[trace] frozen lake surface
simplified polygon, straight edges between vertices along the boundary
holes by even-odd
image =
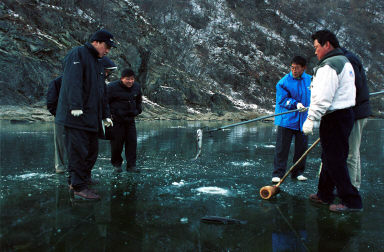
[[[142,172],[138,174],[124,173],[115,174],[109,161],[110,151],[109,141],[99,140],[99,157],[93,171],[93,176],[101,181],[95,188],[101,196],[101,202],[71,202],[65,176],[54,174],[53,123],[13,124],[2,120],[1,125],[0,209],[1,213],[0,245],[1,251],[250,251],[384,251],[384,213],[384,120],[369,120],[364,132],[361,148],[363,213],[331,214],[326,207],[319,207],[309,203],[308,194],[316,192],[320,159],[320,145],[308,155],[305,174],[309,179],[304,182],[293,181],[289,176],[281,186],[282,192],[269,200],[262,200],[259,194],[260,188],[271,184],[276,128],[272,123],[253,123],[203,136],[203,149],[201,157],[196,161],[190,161],[195,155],[195,130],[206,125],[212,128],[232,123],[165,121],[138,122],[138,167]],[[226,217],[247,221],[247,224],[220,225],[201,223],[200,219],[207,215]],[[310,136],[310,143],[315,141],[319,135]]]

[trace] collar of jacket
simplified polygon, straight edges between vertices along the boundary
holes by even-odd
[[[119,80],[119,85],[123,88],[128,89],[126,90],[131,90],[131,88],[135,85],[135,81],[131,87],[128,87],[123,84],[121,80]]]
[[[304,74],[305,72],[305,70],[299,78],[294,78],[292,74],[292,70],[289,74],[290,77],[294,80],[301,80],[304,78],[302,77]]]
[[[88,42],[86,42],[85,45],[84,45],[95,58],[99,58],[99,54],[97,50],[93,47],[93,45]]]
[[[317,70],[327,64],[326,61],[331,58],[337,56],[344,56],[343,51],[342,52],[341,48],[336,48],[325,55],[316,65],[313,69],[313,75],[315,76],[317,72]]]
[[[325,60],[331,57],[339,55],[344,55],[342,50],[339,48],[335,48],[335,49],[326,54],[317,64],[317,66],[320,66],[324,60]]]

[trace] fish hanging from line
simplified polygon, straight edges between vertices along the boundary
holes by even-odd
[[[202,129],[198,129],[196,132],[196,151],[197,153],[194,159],[191,159],[194,161],[200,156],[202,148],[202,143],[203,131]]]
[[[228,217],[212,216],[205,216],[201,218],[201,222],[211,224],[222,224],[226,225],[231,224],[247,224],[247,221],[242,220],[234,219]]]

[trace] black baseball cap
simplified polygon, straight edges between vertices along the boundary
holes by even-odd
[[[112,34],[106,30],[102,29],[93,34],[91,38],[91,42],[94,41],[104,42],[110,47],[116,47],[114,40],[114,38]]]

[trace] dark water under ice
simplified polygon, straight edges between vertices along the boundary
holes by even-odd
[[[383,225],[384,195],[384,120],[370,120],[365,129],[361,146],[362,176],[361,193],[365,210],[360,213],[341,214],[330,213],[327,208],[314,206],[307,199],[309,194],[316,192],[320,159],[320,145],[308,155],[305,174],[309,179],[305,182],[294,181],[289,176],[281,186],[282,192],[270,200],[262,200],[259,195],[260,188],[271,183],[276,128],[270,123],[254,123],[233,128],[229,130],[213,133],[211,138],[204,134],[202,156],[195,162],[191,161],[195,154],[194,134],[196,129],[203,126],[216,127],[231,123],[167,121],[138,122],[138,166],[142,172],[138,174],[115,174],[109,161],[110,147],[107,141],[101,140],[98,160],[93,171],[93,176],[99,179],[101,183],[94,187],[103,199],[97,202],[72,202],[69,197],[65,176],[54,174],[53,123],[13,124],[1,121],[1,144],[0,245],[1,251],[250,251],[384,251]],[[208,214],[245,220],[248,224],[220,225],[201,223],[200,219]],[[310,143],[315,141],[318,135],[310,136]]]

